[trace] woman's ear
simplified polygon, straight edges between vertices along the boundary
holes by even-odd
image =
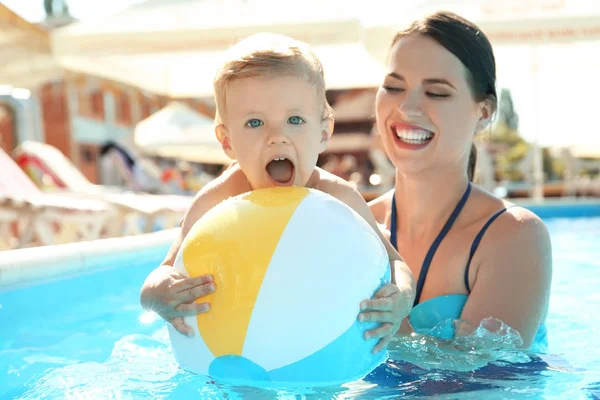
[[[478,104],[479,110],[479,120],[477,123],[477,128],[475,133],[479,133],[489,126],[492,121],[492,117],[494,114],[494,110],[495,108],[494,103],[491,99],[487,99]]]
[[[494,103],[489,99],[487,99],[478,104],[479,110],[479,120],[477,124],[476,131],[475,133],[479,133],[485,129],[490,125],[491,121],[494,111]]]

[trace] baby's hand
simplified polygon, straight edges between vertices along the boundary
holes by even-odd
[[[404,318],[408,315],[412,307],[410,294],[403,293],[395,284],[390,283],[379,289],[373,299],[361,301],[361,313],[358,318],[360,322],[381,322],[380,327],[365,332],[365,339],[381,338],[373,350],[374,354],[384,349],[391,341],[398,331]]]
[[[216,290],[212,275],[204,275],[193,278],[189,278],[176,272],[171,266],[165,266],[154,271],[148,278],[142,290],[141,301],[144,308],[154,311],[164,319],[171,323],[176,330],[185,335],[192,337],[194,333],[191,327],[185,323],[183,317],[195,315],[209,311],[211,305],[207,302],[195,303],[196,299],[212,293]]]

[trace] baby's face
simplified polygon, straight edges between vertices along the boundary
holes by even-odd
[[[323,105],[319,98],[316,87],[302,78],[294,76],[282,77],[256,77],[236,80],[229,85],[226,94],[225,114],[219,138],[229,156],[237,161],[254,189],[277,186],[305,186],[315,168],[318,156],[325,148],[331,133],[331,125],[329,120],[323,121]]]

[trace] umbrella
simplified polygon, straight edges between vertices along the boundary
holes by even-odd
[[[568,43],[573,41],[594,40],[600,39],[600,3],[592,0],[534,0],[530,1],[518,0],[482,0],[478,1],[468,0],[424,1],[418,6],[406,9],[401,15],[381,13],[382,9],[394,7],[397,2],[393,0],[380,0],[370,6],[374,28],[371,32],[370,42],[372,46],[380,45],[387,49],[394,34],[399,27],[425,14],[439,10],[449,10],[472,21],[480,27],[494,46]]]
[[[260,0],[250,2],[215,0],[180,0],[165,2],[150,2],[135,6],[122,13],[95,21],[79,22],[53,31],[51,37],[53,51],[59,63],[68,69],[111,79],[175,98],[212,96],[212,80],[226,49],[248,35],[266,31],[284,34],[311,44],[324,65],[328,88],[335,89],[378,86],[383,72],[383,64],[370,54],[361,41],[364,35],[361,23],[351,6],[339,7],[335,2],[308,0],[300,7],[291,9],[283,2]]]
[[[180,102],[171,102],[165,107],[137,124],[134,131],[134,139],[137,149],[146,154],[169,158],[175,158],[188,161],[204,163],[221,164],[227,164],[231,161],[224,153],[220,144],[216,138],[213,125],[213,119],[202,115]]]
[[[0,3],[0,85],[9,85],[19,88],[35,89],[50,80],[62,77],[63,69],[56,63],[52,54],[48,35],[45,31],[23,19],[5,6]]]

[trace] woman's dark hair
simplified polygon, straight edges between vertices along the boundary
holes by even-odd
[[[413,34],[418,34],[429,37],[436,41],[459,59],[466,68],[467,72],[467,79],[474,99],[478,102],[490,100],[495,108],[497,100],[496,87],[496,69],[495,58],[491,44],[485,34],[473,23],[453,13],[445,11],[439,11],[414,22],[406,29],[398,32],[392,41],[392,47],[403,37]],[[470,182],[474,177],[477,155],[477,149],[473,142],[470,153],[467,172]]]

